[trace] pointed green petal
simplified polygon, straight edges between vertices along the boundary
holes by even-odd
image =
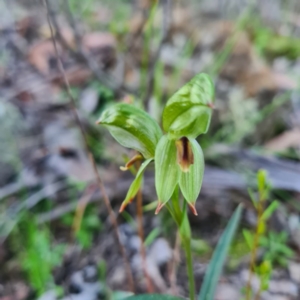
[[[160,127],[146,112],[131,105],[123,103],[119,103],[109,108],[103,112],[98,122],[106,127],[114,138],[123,146],[129,148],[134,149],[142,154],[146,158],[153,158],[155,154],[155,148],[162,134]]]
[[[136,195],[142,184],[143,178],[143,174],[145,170],[148,165],[153,159],[151,158],[142,163],[133,182],[132,183],[127,193],[126,197],[121,206],[119,212],[122,212],[125,208],[133,199]]]
[[[189,82],[179,90],[169,99],[163,112],[163,129],[169,133],[169,138],[174,139],[178,139],[184,136],[194,138],[201,134],[206,133],[209,128],[214,98],[214,86],[212,81],[208,75],[203,73],[197,75]]]
[[[169,140],[167,136],[163,136],[160,140],[157,146],[155,153],[155,184],[158,197],[159,201],[158,206],[156,213],[160,210],[171,197],[178,182],[179,178],[179,167],[177,163],[176,152],[176,146],[174,141]]]
[[[185,199],[188,203],[194,214],[197,214],[195,207],[195,203],[200,192],[201,187],[203,178],[204,170],[204,158],[202,150],[198,142],[194,139],[189,139],[192,149],[194,156],[194,162],[189,168],[189,172],[180,172],[179,186],[183,195]]]

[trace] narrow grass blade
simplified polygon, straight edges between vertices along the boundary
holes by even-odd
[[[198,300],[213,300],[217,284],[229,249],[229,247],[232,241],[239,222],[242,210],[242,206],[240,204],[235,211],[219,241],[217,246],[213,254],[212,259],[209,265],[207,272],[206,272],[203,285],[199,294]]]

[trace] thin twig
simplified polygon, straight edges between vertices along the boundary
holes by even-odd
[[[162,1],[163,9],[163,14],[162,33],[162,37],[159,44],[158,48],[155,53],[153,57],[152,61],[149,67],[147,89],[144,101],[146,110],[150,109],[149,108],[149,102],[152,95],[155,83],[154,72],[155,74],[155,69],[158,59],[159,59],[162,48],[167,40],[170,28],[171,20],[171,1],[169,0],[164,0]]]
[[[92,154],[89,148],[87,138],[82,124],[79,117],[76,107],[76,102],[71,92],[70,86],[64,70],[64,68],[61,59],[60,59],[54,34],[49,12],[49,0],[44,0],[47,12],[47,17],[51,34],[52,39],[58,62],[59,69],[62,74],[68,95],[71,101],[71,105],[73,114],[77,124],[80,129],[85,146],[88,157],[93,167],[99,188],[102,194],[103,199],[109,214],[110,220],[114,228],[117,243],[124,261],[125,267],[127,273],[129,284],[130,291],[134,291],[134,284],[133,277],[128,259],[127,258],[125,249],[120,240],[120,236],[116,216],[113,210],[105,188],[98,171],[96,163]]]

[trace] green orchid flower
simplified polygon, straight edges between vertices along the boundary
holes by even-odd
[[[180,189],[192,212],[196,215],[195,203],[200,192],[204,171],[204,159],[202,150],[196,139],[201,134],[205,134],[209,127],[212,113],[214,98],[214,88],[213,83],[207,74],[200,73],[175,93],[167,102],[163,112],[162,121],[165,133],[164,136],[158,124],[146,112],[129,104],[116,104],[103,112],[98,122],[106,127],[114,138],[123,146],[136,150],[138,154],[130,160],[122,170],[127,170],[136,160],[145,159],[138,171],[136,177],[132,183],[121,206],[120,211],[124,210],[127,204],[133,200],[142,184],[144,171],[151,161],[155,160],[155,185],[158,198],[158,205],[155,211],[156,215],[170,199],[177,185]]]

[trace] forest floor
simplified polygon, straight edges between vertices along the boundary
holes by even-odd
[[[213,251],[236,205],[244,203],[243,217],[215,295],[215,300],[241,300],[249,278],[250,252],[242,230],[254,230],[257,218],[248,189],[257,192],[256,175],[258,170],[265,169],[271,188],[268,204],[277,199],[279,206],[268,222],[264,241],[258,251],[258,262],[268,255],[273,267],[269,286],[261,295],[262,300],[300,300],[300,94],[299,90],[300,68],[300,7],[296,0],[285,7],[280,1],[260,1],[257,5],[241,7],[236,0],[230,7],[219,5],[219,1],[185,2],[162,1],[161,5],[146,1],[59,1],[49,1],[49,7],[35,1],[21,1],[11,0],[0,3],[0,284],[0,300],[53,299],[121,299],[130,292],[126,270],[103,199],[103,194],[95,183],[95,176],[65,84],[67,78],[87,140],[117,219],[120,239],[129,261],[137,293],[150,291],[145,280],[140,236],[136,217],[137,209],[134,201],[121,215],[117,213],[134,176],[119,169],[133,152],[118,145],[105,130],[94,124],[104,108],[115,102],[133,102],[147,110],[152,117],[160,123],[164,104],[173,93],[197,73],[209,73],[215,82],[215,106],[209,133],[198,139],[203,149],[206,163],[203,185],[196,205],[198,216],[190,216],[193,232],[194,274],[198,291]],[[154,216],[156,197],[152,167],[145,174],[142,194],[144,207],[143,223],[147,273],[154,291],[187,297],[188,291],[184,256],[180,249],[176,229],[166,210]],[[257,276],[252,276],[251,287],[257,292],[260,284]],[[53,42],[49,19],[55,34],[59,60]],[[60,59],[65,73],[60,71]]]

